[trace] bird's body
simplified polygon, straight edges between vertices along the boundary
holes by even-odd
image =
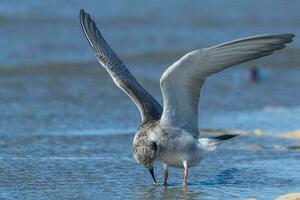
[[[133,143],[133,154],[136,161],[141,165],[149,169],[155,183],[156,183],[153,169],[153,165],[155,161],[163,162],[165,176],[164,184],[167,184],[168,172],[168,166],[184,168],[184,174],[183,185],[186,185],[188,173],[188,168],[196,165],[219,145],[225,140],[232,138],[237,135],[224,135],[213,138],[198,138],[199,134],[198,127],[198,107],[201,89],[207,77],[233,66],[242,63],[272,54],[276,50],[284,48],[286,43],[292,42],[293,34],[261,35],[235,40],[210,47],[195,50],[188,53],[169,67],[163,74],[160,80],[160,84],[163,97],[163,107],[143,88],[129,71],[121,60],[110,47],[104,39],[93,21],[88,14],[81,10],[80,15],[80,19],[81,25],[87,39],[94,51],[99,62],[107,71],[114,81],[117,86],[121,89],[134,101],[140,112],[142,120],[141,125],[136,133]]]
[[[157,122],[150,122],[141,126],[135,136],[133,143],[133,151],[136,159],[141,152],[137,148],[146,142],[144,141],[149,139],[155,142],[157,146],[157,152],[156,150],[155,160],[161,162],[166,165],[179,168],[183,168],[183,161],[187,161],[188,165],[191,167],[199,163],[202,159],[206,157],[210,150],[204,146],[204,144],[200,143],[198,139],[188,132],[179,128],[173,127],[163,127]]]

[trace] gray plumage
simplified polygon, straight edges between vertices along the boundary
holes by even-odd
[[[160,120],[163,124],[174,125],[183,129],[196,133],[198,129],[198,107],[201,88],[204,84],[207,77],[224,70],[232,66],[245,62],[272,54],[274,50],[282,49],[285,43],[291,42],[294,35],[290,34],[281,34],[279,35],[264,35],[245,38],[225,43],[207,48],[199,49],[191,52],[187,54],[170,66],[163,74],[160,80],[164,103],[162,116]]]
[[[129,71],[121,60],[110,47],[104,39],[93,21],[88,14],[81,10],[80,13],[80,20],[81,26],[84,32],[86,37],[93,49],[95,53],[98,60],[107,71],[113,79],[116,85],[124,91],[134,102],[137,106],[141,114],[142,120],[143,122],[155,120],[159,120],[162,112],[162,108],[160,104],[140,85]]]
[[[286,43],[291,42],[294,35],[290,34],[266,35],[255,36],[232,41],[217,45],[208,48],[198,49],[187,54],[170,66],[163,74],[160,81],[164,104],[163,109],[160,105],[137,81],[128,70],[124,64],[107,43],[88,14],[81,10],[80,13],[80,23],[86,37],[95,52],[97,59],[110,75],[117,86],[123,90],[134,102],[137,106],[141,114],[142,119],[142,123],[134,137],[133,146],[133,151],[134,157],[139,164],[148,168],[155,182],[153,167],[154,161],[159,161],[164,164],[165,174],[165,185],[167,180],[168,175],[167,166],[182,167],[185,169],[183,184],[186,185],[186,180],[188,173],[188,168],[197,164],[225,140],[232,138],[237,135],[225,135],[214,138],[198,138],[198,107],[201,89],[207,77],[235,65],[272,54],[276,50],[284,48]]]

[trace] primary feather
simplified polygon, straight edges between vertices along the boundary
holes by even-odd
[[[90,18],[89,14],[85,13],[83,9],[80,12],[80,23],[86,37],[94,51],[98,60],[101,64],[107,71],[113,79],[116,85],[126,93],[135,103],[140,111],[143,123],[149,121],[157,120],[161,117],[162,109],[159,103],[140,85],[134,77],[129,71],[119,57],[115,53],[107,43],[102,36],[100,32],[96,26],[94,21]]]
[[[200,94],[200,91],[207,77],[235,65],[272,54],[276,50],[284,48],[286,43],[292,42],[293,34],[281,34],[279,35],[264,35],[245,38],[221,44],[207,48],[200,49],[190,52],[169,67],[163,74],[160,80],[160,82],[164,103],[163,113],[160,121],[161,125],[168,126],[175,126],[196,134],[198,127],[198,106]]]

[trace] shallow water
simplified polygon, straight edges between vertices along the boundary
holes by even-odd
[[[300,179],[299,161],[300,157],[299,151],[275,148],[274,145],[284,147],[296,142],[277,138],[248,136],[242,136],[224,144],[222,149],[203,161],[200,165],[190,169],[189,183],[187,189],[181,188],[182,170],[171,168],[170,173],[169,187],[151,185],[152,181],[147,171],[136,164],[131,155],[131,142],[133,138],[132,134],[121,134],[123,135],[107,136],[92,135],[86,136],[46,136],[28,137],[21,139],[10,139],[1,145],[2,152],[0,161],[1,181],[1,197],[33,199],[40,198],[70,198],[85,199],[101,197],[108,199],[122,198],[129,199],[149,199],[167,197],[175,198],[179,196],[188,199],[213,199],[217,198],[236,199],[243,199],[254,196],[260,199],[269,199],[277,196],[285,192],[299,191]],[[156,174],[160,184],[162,181],[162,168],[158,165],[156,169]]]
[[[83,3],[76,1],[71,4],[67,1],[2,1],[0,7],[0,45],[6,48],[0,48],[0,176],[0,199],[95,199],[99,198],[112,199],[122,198],[129,199],[149,199],[170,198],[197,199],[244,199],[252,197],[260,199],[271,199],[284,193],[300,191],[299,140],[281,138],[283,133],[300,129],[299,56],[299,43],[297,39],[285,49],[267,58],[227,70],[208,79],[201,96],[199,125],[201,129],[218,130],[221,134],[232,129],[245,135],[227,142],[218,152],[203,161],[199,166],[192,168],[187,189],[182,189],[181,184],[182,173],[180,169],[170,169],[170,187],[151,186],[151,178],[147,171],[136,164],[132,157],[131,148],[132,139],[140,121],[138,110],[125,94],[116,88],[104,70],[99,67],[79,27],[78,14],[80,8],[84,8],[92,14],[106,39],[123,59],[137,79],[162,103],[159,85],[159,78],[168,65],[190,50],[253,34],[291,32],[299,35],[299,26],[298,1],[281,1],[277,0],[255,1],[199,1],[175,3],[171,1],[153,1],[149,2],[131,1],[107,1]],[[260,80],[257,84],[251,84],[248,79],[249,68],[256,66],[259,70]],[[162,168],[158,165],[156,171],[159,180],[162,181]],[[212,135],[216,131],[207,131]]]

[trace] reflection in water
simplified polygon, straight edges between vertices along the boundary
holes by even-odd
[[[136,199],[155,199],[156,194],[155,194],[157,190],[158,186],[152,185],[153,186],[148,186],[140,188],[139,187],[137,191],[135,192],[138,194],[134,195],[138,198]]]
[[[154,198],[163,199],[207,199],[209,196],[209,194],[202,191],[202,186],[210,186],[219,187],[216,185],[223,185],[234,184],[234,179],[239,170],[236,168],[230,168],[221,172],[211,179],[210,180],[198,181],[192,181],[188,183],[187,187],[182,187],[181,184],[171,184],[167,186],[160,185],[158,186],[154,186],[145,187],[141,188],[138,190],[143,199],[156,199]]]
[[[216,175],[214,179],[210,180],[202,181],[200,181],[200,184],[207,185],[212,185],[227,184],[232,183],[235,177],[235,174],[237,174],[239,170],[236,168],[229,168],[231,169],[227,169],[221,172],[217,175]]]
[[[187,187],[185,188],[180,185],[176,186],[165,186],[159,185],[161,186],[155,186],[147,188],[142,188],[139,190],[141,197],[142,198],[138,197],[138,199],[145,199],[201,199],[201,196],[203,196],[203,193],[202,193],[200,188],[193,188]]]

